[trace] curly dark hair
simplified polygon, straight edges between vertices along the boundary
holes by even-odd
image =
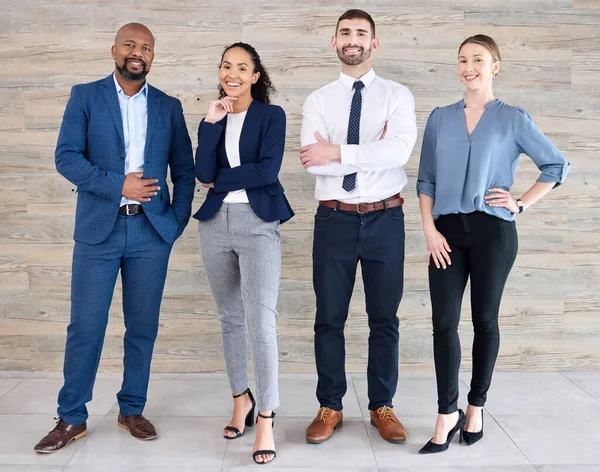
[[[251,85],[251,94],[252,98],[266,104],[270,104],[270,95],[277,93],[266,70],[261,62],[260,57],[254,48],[249,44],[241,42],[237,42],[227,47],[226,47],[222,54],[221,61],[222,63],[224,55],[227,51],[233,48],[240,48],[246,51],[251,57],[254,69],[252,73],[261,73],[256,83]],[[219,99],[223,98],[227,95],[219,83]]]

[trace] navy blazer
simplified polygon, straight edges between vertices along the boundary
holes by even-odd
[[[125,150],[122,120],[116,87],[112,74],[104,79],[92,83],[74,86],[63,117],[55,154],[55,161],[58,172],[78,187],[74,240],[95,245],[105,240],[113,229],[120,205],[124,180]],[[168,243],[173,243],[182,233],[190,217],[195,184],[193,173],[193,153],[180,101],[149,85],[147,100],[147,128],[144,159],[144,178],[156,178],[161,189],[150,201],[142,204],[149,220],[161,237]],[[173,184],[173,196],[172,203],[166,180],[168,166]]]
[[[233,168],[229,164],[225,148],[225,136],[227,117],[214,124],[201,121],[198,132],[198,146],[196,151],[195,174],[199,181],[205,183],[214,183],[214,189],[209,189],[206,199],[194,217],[201,221],[209,220],[217,213],[229,191],[246,190],[249,202],[256,215],[266,222],[278,221],[282,223],[290,219],[294,214],[284,194],[284,190],[278,179],[278,174],[281,167],[285,146],[286,118],[284,110],[278,106],[265,104],[254,99],[250,105],[241,131],[239,147],[241,165]]]

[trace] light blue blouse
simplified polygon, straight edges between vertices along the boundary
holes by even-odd
[[[467,131],[463,100],[451,105],[433,110],[426,125],[421,152],[417,186],[417,193],[427,195],[434,200],[433,215],[436,220],[441,215],[481,211],[509,221],[513,220],[515,215],[505,208],[488,206],[483,199],[490,188],[498,187],[509,191],[514,181],[517,167],[521,153],[527,154],[541,171],[538,182],[556,182],[559,186],[569,173],[570,165],[552,141],[540,131],[529,114],[520,108],[510,106],[498,99],[489,102],[471,136]]]

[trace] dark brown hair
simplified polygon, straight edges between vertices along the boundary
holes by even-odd
[[[266,104],[270,104],[270,97],[271,93],[276,94],[276,91],[270,80],[270,78],[266,70],[262,64],[261,60],[256,50],[249,44],[241,42],[237,42],[225,48],[221,60],[221,64],[225,54],[228,50],[235,48],[240,48],[247,52],[251,57],[253,65],[253,73],[261,73],[256,83],[252,84],[251,89],[251,94],[252,98]],[[219,85],[219,98],[225,97],[226,95],[220,84]]]
[[[343,20],[362,19],[367,20],[370,24],[372,32],[372,37],[375,37],[375,24],[373,18],[366,12],[362,10],[358,9],[350,9],[340,16],[338,20],[336,25],[336,29],[335,33],[337,34],[340,22]]]

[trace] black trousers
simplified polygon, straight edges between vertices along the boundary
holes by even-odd
[[[318,374],[317,397],[321,406],[337,410],[342,410],[342,399],[346,391],[344,326],[348,316],[348,309],[354,285],[358,262],[360,261],[364,286],[370,334],[368,341],[368,387],[369,409],[374,410],[382,406],[392,406],[392,400],[396,390],[398,377],[398,358],[399,322],[397,313],[403,290],[404,244],[404,215],[401,207],[363,214],[336,210],[319,205],[315,218],[313,253],[313,282],[317,304],[315,327],[315,355]]]
[[[467,281],[470,276],[472,316],[474,331],[472,354],[472,378],[467,402],[474,406],[484,406],[499,348],[498,312],[505,284],[517,254],[518,244],[515,224],[480,211],[466,214],[441,215],[436,222],[436,228],[446,239],[451,249],[451,265],[444,269],[437,269],[432,261],[429,266],[429,279],[432,308],[435,365],[438,394],[438,414],[448,414],[457,411],[458,392],[461,352],[458,330],[462,300]]]

